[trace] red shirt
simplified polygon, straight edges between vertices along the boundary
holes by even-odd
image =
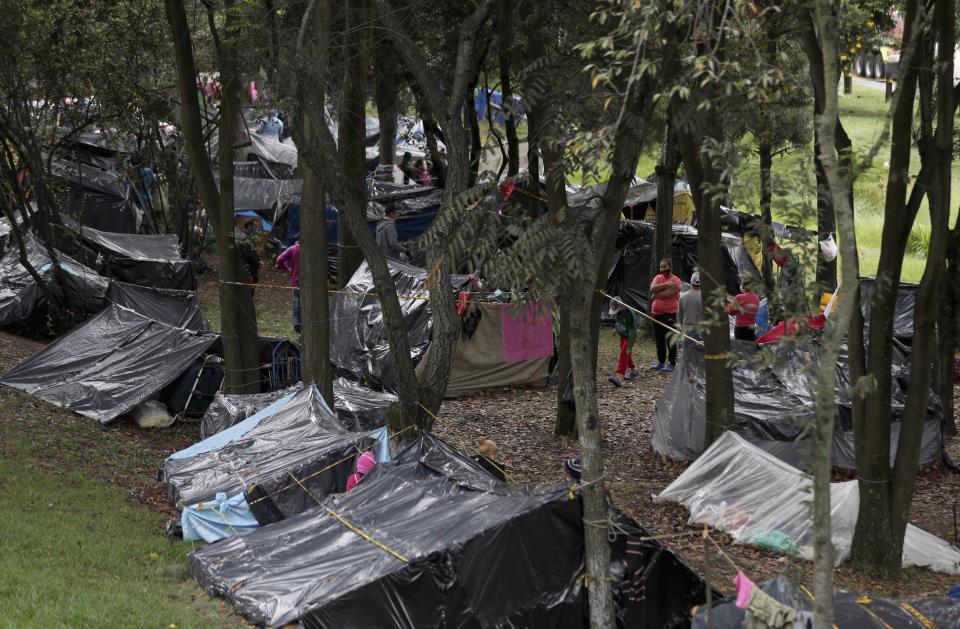
[[[757,295],[751,292],[745,292],[737,295],[728,309],[728,313],[735,315],[735,327],[751,327],[755,325],[756,315],[760,306],[760,301]]]
[[[652,301],[650,311],[652,315],[669,314],[676,314],[679,309],[679,296],[682,283],[678,276],[671,274],[668,279],[662,272],[654,278],[652,285],[658,285],[667,283],[674,285],[676,289],[673,295],[667,298],[654,298]]]

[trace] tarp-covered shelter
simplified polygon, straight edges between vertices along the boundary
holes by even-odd
[[[57,156],[50,160],[50,175],[68,185],[70,196],[65,211],[85,226],[109,232],[134,234],[151,229],[149,215],[143,209],[132,184],[123,172],[117,169],[100,168],[80,160],[70,161]]]
[[[368,264],[364,261],[347,284],[339,293],[331,296],[331,318],[332,322],[330,359],[337,369],[358,381],[393,389],[394,379],[390,355],[391,349],[386,338],[382,309]],[[389,258],[387,263],[398,294],[410,345],[411,357],[416,361],[420,360],[430,343],[432,320],[429,292],[426,288],[427,271]],[[451,276],[451,291],[466,286],[468,278],[461,276]]]
[[[775,457],[733,432],[727,431],[718,439],[676,479],[655,498],[659,502],[675,502],[683,505],[690,511],[690,523],[705,524],[732,535],[739,542],[759,545],[787,554],[813,560],[813,525],[809,504],[812,499],[812,479],[806,474]],[[960,574],[960,551],[945,541],[912,525],[908,525],[904,540],[903,567],[918,566],[950,574]],[[837,564],[845,561],[849,555],[857,519],[859,500],[858,480],[831,483],[831,532]]]
[[[313,384],[288,393],[262,410],[241,422],[169,457],[164,464],[161,475],[172,501],[184,509],[186,523],[197,511],[196,504],[215,500],[219,493],[230,499],[243,493],[251,514],[259,524],[266,524],[292,516],[314,506],[315,497],[343,491],[360,452],[375,447],[381,441],[386,449],[381,456],[389,461],[389,450],[385,441],[385,430],[378,437],[369,432],[351,432],[342,425]]]
[[[374,391],[346,378],[335,378],[333,382],[334,408],[338,419],[347,429],[356,431],[371,430],[384,425],[387,410],[398,401],[397,395],[384,391]],[[288,389],[258,394],[230,394],[218,393],[202,418],[200,432],[201,438],[207,438],[240,422],[258,412],[289,393],[299,390],[303,385],[298,384]]]
[[[618,295],[628,305],[645,310],[648,306],[649,287],[651,279],[651,261],[655,224],[643,221],[623,221],[620,225],[616,246],[620,251],[615,259],[608,276],[607,291],[612,295]],[[723,238],[726,261],[725,283],[727,292],[734,295],[738,293],[741,279],[745,277],[760,282],[760,273],[739,236],[724,233]],[[695,227],[675,223],[672,227],[671,258],[673,265],[672,272],[684,282],[688,282],[693,272],[697,270],[698,256],[698,233]]]
[[[903,342],[908,344],[913,340],[914,308],[919,285],[914,283],[900,282],[897,287],[893,326],[893,336]],[[861,302],[865,325],[869,326],[870,311],[873,295],[877,289],[878,281],[874,278],[860,277]],[[892,287],[888,281],[884,286],[884,290],[890,290]]]
[[[945,596],[902,600],[888,599],[840,590],[834,590],[834,628],[839,629],[946,629],[960,626],[960,602]],[[751,626],[751,620],[747,611],[736,606],[736,595],[715,601],[709,610],[704,606],[697,609],[692,620],[692,629],[738,629]],[[809,588],[798,587],[783,575],[769,581],[755,585],[778,602],[799,611],[805,621],[811,619],[814,607],[814,600]]]
[[[149,287],[130,284],[114,280],[110,282],[106,297],[108,301],[135,311],[142,315],[171,326],[199,332],[210,332],[211,328],[202,310],[198,296],[196,292]]]
[[[97,260],[102,260],[100,267],[104,275],[127,283],[153,287],[183,290],[195,290],[197,286],[196,274],[192,263],[181,255],[178,235],[172,234],[140,234],[108,232],[74,224],[73,228],[84,244],[95,252]]]
[[[205,547],[190,555],[190,573],[207,591],[223,596],[244,616],[259,625],[278,626],[298,622],[307,627],[588,627],[581,498],[566,485],[520,486],[498,483],[474,462],[435,438],[425,434],[391,464],[379,466],[350,493],[323,499],[317,508],[273,525]],[[704,583],[680,559],[654,541],[640,541],[646,533],[624,514],[611,510],[617,533],[611,544],[618,622],[623,627],[673,627],[689,622],[690,608],[705,598]],[[642,580],[644,589],[624,591]]]
[[[23,235],[28,262],[52,290],[61,294],[70,310],[78,315],[97,312],[103,306],[105,294],[110,281],[93,270],[59,252],[54,253],[62,273],[56,274],[53,262],[48,251],[35,236],[28,232]],[[44,328],[48,296],[31,273],[21,264],[19,247],[12,242],[0,259],[0,327],[20,326],[36,331]]]
[[[443,189],[422,186],[415,184],[405,185],[382,181],[370,176],[366,182],[369,193],[367,211],[368,227],[375,232],[377,222],[383,219],[390,210],[396,208],[401,214],[396,220],[397,233],[399,241],[410,241],[420,236],[430,225],[439,212],[443,197]]]
[[[759,350],[754,343],[733,340],[731,351],[735,362],[732,368],[735,422],[731,429],[772,455],[800,468],[808,467],[808,427],[814,414],[816,384],[810,368],[820,360],[816,351],[774,344]],[[653,419],[652,447],[656,453],[676,459],[694,460],[702,453],[706,421],[704,357],[703,348],[688,345],[681,354],[676,369],[655,408]],[[849,372],[845,349],[838,360],[836,393],[837,415],[832,447],[832,461],[836,467],[855,468]],[[918,463],[925,464],[941,460],[943,455],[943,415],[938,398],[931,391]],[[894,458],[906,396],[905,385],[909,378],[909,358],[895,348],[892,368],[892,394],[891,465]],[[755,351],[762,352],[764,356],[754,355]]]
[[[449,373],[446,396],[451,398],[471,394],[479,391],[511,386],[544,385],[547,376],[549,364],[554,352],[551,310],[549,304],[539,304],[519,309],[510,303],[497,303],[481,302],[477,304],[479,320],[472,334],[462,334],[456,343]],[[430,350],[428,349],[421,364],[426,364],[430,359]]]
[[[99,314],[47,346],[0,378],[0,384],[24,391],[57,406],[106,423],[129,411],[141,402],[152,397],[183,374],[217,340],[214,334],[196,332],[162,323],[122,306],[112,304]]]

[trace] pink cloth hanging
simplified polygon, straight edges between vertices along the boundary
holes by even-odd
[[[251,80],[250,83],[250,96],[251,102],[255,102],[258,100],[259,96],[256,84],[256,82]]]
[[[733,581],[735,586],[737,595],[735,604],[738,608],[745,609],[749,603],[750,595],[755,585],[742,571],[738,571]]]
[[[552,312],[542,301],[529,304],[521,308],[514,318],[515,307],[513,304],[504,304],[501,308],[501,315],[504,361],[509,364],[553,355],[554,349],[553,343]]]

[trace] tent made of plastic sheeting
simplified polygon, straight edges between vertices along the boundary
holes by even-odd
[[[454,398],[484,390],[514,386],[544,385],[553,352],[552,314],[549,305],[514,313],[514,304],[478,303],[480,318],[473,335],[462,334],[457,342],[452,360],[445,397]],[[431,351],[428,347],[420,368],[430,360]]]
[[[834,590],[834,628],[839,629],[946,629],[960,626],[960,602],[946,597],[939,597],[901,600],[887,599],[841,590]],[[705,606],[698,609],[692,620],[692,629],[739,629],[750,626],[749,612],[736,606],[736,596],[731,596],[714,602],[709,610]],[[808,589],[796,586],[786,576],[779,576],[769,581],[754,585],[778,602],[799,612],[804,619],[811,619],[814,607],[814,600]]]
[[[262,134],[250,128],[248,134],[252,145],[246,149],[265,161],[283,165],[292,168],[296,168],[298,164],[298,150],[292,139],[288,138],[280,142],[274,134]]]
[[[385,425],[385,416],[388,409],[398,401],[398,397],[389,392],[372,390],[345,378],[334,378],[333,383],[334,406],[338,419],[347,429],[357,431],[371,430]],[[217,393],[214,400],[202,418],[200,428],[201,438],[206,438],[228,428],[254,414],[289,393],[299,390],[303,385],[299,384],[287,389],[263,394],[229,394]]]
[[[677,478],[654,499],[658,502],[675,502],[683,505],[690,511],[690,523],[705,524],[729,534],[740,542],[762,546],[787,554],[813,559],[813,531],[809,504],[812,499],[812,481],[809,476],[769,454],[735,433],[727,431]],[[903,567],[918,566],[950,574],[960,574],[960,551],[945,541],[909,524],[904,538]],[[831,533],[837,564],[848,558],[856,525],[859,502],[858,480],[831,484]]]
[[[210,592],[225,597],[243,616],[260,625],[277,626],[298,622],[309,627],[453,627],[585,627],[589,624],[584,576],[584,551],[581,498],[566,485],[517,486],[498,483],[474,462],[433,437],[424,436],[387,465],[380,465],[349,494],[327,497],[318,508],[270,526],[205,547],[190,555],[190,574]],[[704,582],[677,557],[654,541],[640,540],[646,533],[624,515],[611,509],[616,533],[610,547],[619,625],[625,627],[674,627],[689,622],[690,607],[705,600]],[[625,584],[644,580],[646,589],[628,597]]]
[[[149,217],[143,210],[133,186],[125,175],[118,170],[106,170],[78,161],[69,161],[54,157],[50,162],[51,166],[50,173],[53,177],[66,183],[69,188],[70,196],[66,209],[68,213],[85,226],[110,232],[134,234],[149,228]]]
[[[186,371],[216,340],[216,335],[199,333],[158,322],[122,306],[112,304],[99,314],[47,346],[0,378],[0,384],[24,391],[57,406],[106,423],[129,411],[141,402],[152,397]]]
[[[404,185],[381,181],[369,177],[368,185],[369,194],[367,212],[368,227],[375,232],[377,223],[384,218],[391,209],[399,209],[400,215],[396,220],[397,233],[399,241],[408,241],[417,238],[428,228],[439,212],[443,197],[443,189],[426,187],[414,184]]]
[[[364,261],[340,292],[331,296],[331,319],[334,323],[331,332],[330,360],[340,371],[351,375],[354,380],[393,390],[394,380],[390,346],[386,338],[382,309],[368,264]],[[427,271],[389,258],[387,263],[398,295],[409,342],[412,359],[419,362],[430,343],[432,324],[432,315],[426,283]],[[460,290],[470,280],[465,276],[451,276],[451,290]]]
[[[217,493],[223,492],[230,496],[244,492],[254,517],[262,524],[282,519],[314,506],[314,497],[343,490],[359,451],[372,448],[378,443],[369,433],[348,431],[337,419],[314,385],[310,385],[294,393],[290,393],[243,421],[169,457],[164,464],[161,475],[173,503],[186,507],[214,499]]]
[[[54,291],[62,295],[71,311],[79,315],[97,312],[103,307],[104,299],[110,280],[58,251],[54,253],[62,273],[56,275],[53,262],[47,249],[31,233],[24,233],[24,244],[29,264]],[[18,326],[37,331],[45,326],[45,316],[48,297],[31,273],[21,264],[19,247],[13,243],[0,258],[0,327]]]
[[[893,325],[893,336],[908,344],[913,340],[914,308],[919,284],[900,282],[897,287]],[[861,300],[865,326],[869,327],[871,302],[879,284],[875,278],[860,278]],[[889,282],[883,284],[883,291],[891,290],[893,285]]]
[[[180,290],[195,290],[197,285],[196,273],[192,263],[181,256],[178,236],[174,234],[133,234],[108,232],[74,224],[73,228],[80,237],[96,254],[97,261],[102,259],[101,271],[104,275],[130,284]]]
[[[275,208],[288,203],[300,203],[303,190],[303,179],[290,179],[259,178],[234,176],[235,210],[251,210]],[[219,189],[219,176],[216,180]]]
[[[649,287],[651,280],[651,261],[655,224],[641,221],[623,221],[620,225],[616,246],[621,250],[614,261],[608,276],[607,293],[617,295],[628,305],[644,310],[648,308]],[[760,274],[739,237],[731,234],[723,234],[723,241],[726,258],[725,286],[728,294],[734,295],[738,293],[741,280],[746,277],[760,282]],[[693,272],[697,270],[698,256],[698,232],[694,227],[677,224],[672,226],[671,257],[673,264],[672,272],[684,282],[688,282]]]
[[[806,469],[809,462],[808,427],[814,414],[816,384],[813,380],[812,367],[820,361],[818,352],[772,343],[759,350],[754,343],[732,340],[731,352],[735,361],[732,369],[735,422],[731,429],[766,451],[794,466]],[[655,408],[653,419],[652,446],[655,452],[676,459],[694,460],[702,453],[706,420],[704,357],[703,347],[686,346],[681,353],[676,369]],[[845,348],[838,359],[836,396],[837,414],[832,446],[832,465],[845,468],[855,468],[849,372]],[[943,460],[943,414],[938,398],[930,392],[918,464],[926,464]],[[894,459],[906,397],[904,385],[909,379],[909,358],[895,348],[892,368],[892,391],[891,466]]]
[[[144,316],[171,326],[201,332],[210,332],[211,328],[202,310],[198,296],[195,292],[139,286],[114,280],[110,282],[105,298],[110,302],[135,311]]]

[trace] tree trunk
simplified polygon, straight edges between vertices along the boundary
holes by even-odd
[[[519,141],[517,133],[517,126],[513,100],[513,93],[511,75],[511,60],[513,56],[514,37],[513,14],[514,9],[512,0],[502,0],[498,24],[498,62],[499,68],[505,131],[507,142],[507,177],[515,177],[519,172]]]
[[[238,93],[230,53],[230,45],[226,44],[220,61],[224,92],[221,134],[220,172],[224,195],[218,191],[211,164],[203,139],[195,81],[196,73],[186,12],[182,0],[166,0],[166,10],[174,46],[181,105],[181,119],[187,152],[202,201],[214,226],[221,249],[221,274],[220,297],[222,336],[225,364],[224,388],[231,393],[255,392],[258,388],[259,375],[258,368],[256,319],[250,288],[226,282],[243,282],[244,278],[233,238],[233,129]]]
[[[715,140],[722,135],[715,114],[707,112],[704,120],[699,116],[681,122],[677,109],[674,113],[679,146],[697,212],[698,254],[702,290],[704,297],[704,320],[702,324],[705,352],[705,373],[706,387],[705,416],[713,419],[706,425],[704,449],[708,446],[735,422],[731,371],[729,364],[731,347],[728,318],[726,313],[725,256],[721,240],[720,201],[714,194],[720,182],[720,174],[705,151],[708,140]]]
[[[864,416],[860,434],[855,437],[863,447],[856,453],[860,495],[858,519],[850,554],[854,562],[891,570],[899,569],[901,561],[901,547],[896,541],[892,517],[890,476],[891,376],[893,318],[896,295],[907,239],[920,202],[905,204],[912,136],[913,111],[917,82],[917,68],[911,64],[904,64],[892,124],[890,156],[880,257],[877,269],[877,283],[871,295],[869,345],[866,368],[875,383],[867,398]],[[905,20],[904,47],[912,41],[917,5],[917,0],[908,0]],[[910,196],[914,198],[922,197],[919,180]],[[921,179],[926,177],[921,168]]]
[[[369,0],[349,0],[345,3],[346,21],[346,32],[351,34],[346,39],[345,57],[348,61],[344,72],[338,132],[338,144],[345,175],[350,181],[352,187],[365,192],[365,175],[366,87],[369,62],[371,14]],[[357,236],[345,225],[341,211],[340,222],[338,256],[338,280],[341,288],[346,285],[363,260],[357,241]]]
[[[943,404],[945,428],[946,435],[957,435],[957,426],[954,408],[954,384],[956,347],[958,342],[958,318],[960,318],[960,237],[958,237],[958,228],[954,227],[950,234],[945,262],[946,266],[940,301],[938,324],[938,353],[936,377],[937,381],[936,390]]]
[[[771,182],[772,160],[772,146],[768,135],[764,134],[760,139],[758,146],[760,177],[760,207],[761,221],[763,226],[761,230],[761,275],[768,299],[771,321],[775,321],[781,318],[775,296],[775,281],[770,253],[773,240],[772,221],[772,187]]]
[[[656,168],[657,184],[656,214],[654,236],[654,246],[650,261],[650,277],[656,276],[659,272],[659,260],[672,257],[672,237],[674,190],[679,162],[676,133],[671,116],[668,111],[662,142],[660,160]]]
[[[299,267],[302,315],[302,380],[306,383],[315,383],[332,409],[334,402],[332,384],[333,370],[330,361],[330,323],[328,293],[328,259],[325,204],[322,182],[313,172],[308,164],[303,164],[303,193],[300,212],[301,254]],[[304,124],[311,125],[316,124],[316,118],[311,115],[305,118]],[[322,114],[319,119],[322,125],[324,119]]]
[[[374,96],[377,108],[380,127],[379,136],[379,165],[395,164],[397,126],[397,117],[399,113],[399,105],[398,96],[400,87],[399,83],[400,79],[397,69],[396,53],[389,42],[380,42],[375,50],[376,78],[374,89]]]
[[[477,85],[474,80],[464,99],[463,110],[463,127],[469,135],[470,156],[469,161],[470,165],[468,183],[468,187],[473,187],[476,183],[479,173],[482,149],[482,143],[480,133],[478,113],[475,103],[475,97]]]

